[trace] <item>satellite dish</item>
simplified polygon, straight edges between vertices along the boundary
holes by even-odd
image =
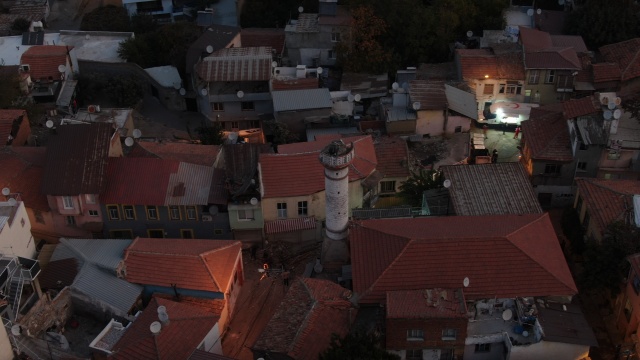
[[[52,127],[53,129],[54,124],[55,123],[51,120],[47,120],[45,124],[47,128],[51,129]]]
[[[278,65],[277,61],[273,61],[272,63],[272,67],[274,68],[278,66]]]
[[[298,12],[301,13],[304,11],[304,8],[301,6],[298,7]]]
[[[250,204],[255,206],[256,205],[258,204],[258,199],[254,197],[252,199],[251,197]]]
[[[621,115],[622,115],[622,111],[620,109],[616,109],[613,113],[614,120],[615,119],[620,119]]]
[[[239,98],[243,98],[244,96],[244,92],[241,90],[237,92],[237,97]]]
[[[11,332],[14,336],[18,336],[21,335],[22,329],[21,331],[21,326],[17,324],[16,324],[11,327]]]
[[[447,179],[445,181],[444,179],[443,186],[446,188],[450,188],[451,186],[451,180]]]
[[[61,74],[62,73],[66,72],[66,66],[61,64],[61,65],[58,66],[58,70]]]
[[[614,110],[616,108],[616,104],[612,101],[609,101],[607,105],[610,110]]]
[[[11,193],[10,189],[7,187],[6,187],[2,189],[2,195],[7,196]]]
[[[161,323],[157,321],[155,321],[150,324],[150,331],[154,334],[159,334],[161,330]]]
[[[532,9],[528,9],[527,11],[527,15],[529,16],[533,16],[534,14],[534,10]]]
[[[421,106],[420,102],[415,102],[412,104],[412,108],[417,111],[418,110],[419,110]]]
[[[538,8],[536,11],[536,12],[539,16],[542,12],[542,9]]]
[[[392,89],[395,90],[397,90],[399,88],[399,84],[396,82],[395,81],[392,85]]]
[[[129,147],[133,146],[134,144],[134,139],[131,137],[127,137],[125,140],[125,145]]]
[[[218,212],[218,207],[215,205],[211,205],[208,209],[209,214],[212,215],[216,215]]]
[[[200,89],[202,90],[200,91],[203,96],[206,96],[208,94],[208,90],[206,88],[202,88],[204,89]]]
[[[473,35],[473,31],[469,30],[466,34],[468,38],[471,38]]]
[[[512,319],[513,315],[513,313],[511,309],[507,309],[503,311],[502,316],[502,317],[504,321],[508,321]]]
[[[86,40],[89,40],[90,39],[90,35],[88,33],[85,37]]]
[[[612,118],[613,114],[610,110],[606,110],[603,112],[603,116],[605,120],[610,120]]]
[[[402,88],[405,90],[408,90],[409,88],[409,84],[407,82],[403,82],[402,84]]]
[[[174,82],[173,85],[174,89],[178,90],[182,87],[181,86],[180,82]]]
[[[465,288],[469,286],[470,282],[469,278],[467,277],[465,277],[463,281],[463,285]]]
[[[7,200],[9,205],[12,206],[16,205],[17,201],[15,198],[11,198]]]
[[[361,99],[361,95],[359,94],[357,94],[354,96],[354,100],[357,102],[359,102]]]
[[[318,67],[317,70],[317,72],[319,75],[323,73],[323,69],[322,67]]]
[[[213,51],[213,47],[211,45],[207,45],[205,50],[206,50],[207,53],[211,54]]]
[[[347,98],[347,99],[349,102],[353,102],[354,100],[354,96],[351,94],[349,94]]]
[[[132,133],[134,138],[137,139],[141,137],[142,133],[140,129],[134,129]]]
[[[181,96],[184,96],[186,94],[186,90],[184,88],[180,88],[179,92]]]
[[[157,311],[158,314],[162,313],[166,313],[166,307],[162,305],[160,306],[158,306]]]

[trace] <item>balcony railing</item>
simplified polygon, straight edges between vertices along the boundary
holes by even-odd
[[[32,281],[36,278],[41,270],[38,260],[20,257],[18,255],[18,261],[21,267],[22,276],[25,280]]]

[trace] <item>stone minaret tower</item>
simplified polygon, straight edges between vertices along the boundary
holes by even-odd
[[[337,140],[326,146],[320,153],[319,159],[325,169],[326,219],[326,232],[323,244],[322,261],[324,266],[337,266],[347,264],[349,257],[349,253],[347,243],[349,212],[349,167],[354,157],[354,150],[352,144],[346,146],[342,140]]]

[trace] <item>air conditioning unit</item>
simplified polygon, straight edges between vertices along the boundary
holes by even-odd
[[[205,222],[209,222],[213,221],[213,216],[209,215],[202,215],[202,221]]]

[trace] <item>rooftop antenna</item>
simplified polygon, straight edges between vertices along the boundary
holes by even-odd
[[[211,54],[213,51],[213,47],[211,45],[207,45],[205,50],[206,50],[207,53]]]
[[[134,144],[134,139],[131,137],[127,137],[125,140],[125,145],[129,147],[133,146]]]
[[[132,134],[134,138],[135,139],[139,139],[142,135],[142,133],[140,129],[134,129],[132,133]]]

